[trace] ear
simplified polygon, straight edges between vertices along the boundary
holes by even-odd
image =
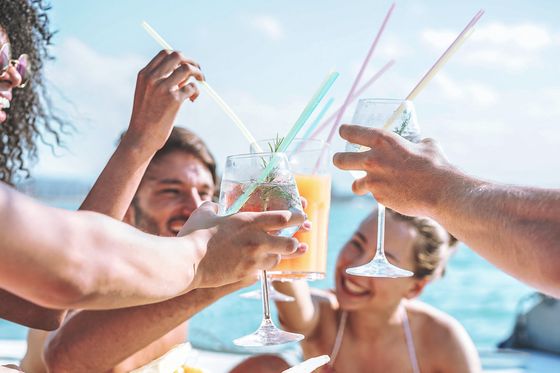
[[[134,208],[132,204],[128,207],[128,208],[123,218],[123,222],[124,222],[130,225],[135,226],[135,218]]]
[[[421,279],[415,279],[405,296],[408,299],[416,298],[420,295],[424,288],[429,282],[431,277],[427,276]]]

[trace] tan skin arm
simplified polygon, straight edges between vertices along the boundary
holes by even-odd
[[[434,141],[427,139],[418,144],[412,144],[394,134],[385,131],[347,125],[341,127],[340,133],[343,138],[353,143],[371,147],[369,151],[361,153],[337,153],[334,158],[335,165],[344,170],[357,169],[367,170],[367,176],[354,182],[353,190],[361,195],[371,191],[377,199],[388,207],[406,215],[423,215],[431,217],[440,223],[451,233],[498,267],[524,282],[554,296],[560,296],[560,216],[560,190],[503,185],[480,180],[465,174],[449,164]]]
[[[295,302],[276,302],[279,320],[284,328],[289,331],[302,334],[306,336],[311,336],[318,326],[320,316],[319,313],[320,308],[315,304],[308,283],[304,281],[297,281],[293,282],[273,282],[273,286],[279,291],[295,298]]]
[[[50,372],[103,371],[124,372],[145,364],[163,354],[170,346],[161,346],[126,359],[165,335],[200,311],[220,298],[253,282],[251,277],[240,282],[216,288],[196,289],[184,295],[159,303],[143,306],[107,311],[82,311],[70,316],[59,330],[51,334],[45,346],[44,359]],[[25,360],[21,367],[27,368]]]
[[[235,282],[256,270],[272,268],[282,255],[292,254],[298,247],[296,239],[271,236],[267,232],[303,223],[303,216],[284,211],[260,213],[242,213],[227,217],[216,216],[217,204],[206,203],[191,216],[179,238],[169,238],[152,236],[100,214],[82,211],[74,212],[44,206],[0,183],[0,250],[2,257],[0,264],[0,285],[14,294],[44,307],[67,309],[104,309],[126,307],[165,300],[199,287],[213,287]]]
[[[56,330],[62,323],[67,311],[47,308],[39,306],[13,294],[7,291],[0,289],[0,318],[26,326],[30,328],[45,330]]]
[[[112,308],[154,302],[188,291],[195,276],[193,262],[200,261],[205,251],[205,238],[202,233],[193,232],[190,238],[173,239],[150,236],[115,220],[90,212],[72,212],[44,206],[0,183],[0,219],[3,223],[0,227],[0,249],[2,256],[0,263],[0,285],[14,294],[46,308]],[[163,266],[169,269],[172,275],[160,273]]]

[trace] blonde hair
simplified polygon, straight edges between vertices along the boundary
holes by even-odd
[[[414,255],[414,276],[421,279],[430,276],[437,277],[445,272],[445,266],[448,258],[458,243],[457,239],[443,228],[438,222],[426,217],[411,217],[403,215],[391,210],[387,209],[388,212],[399,221],[402,221],[407,223],[416,230],[417,236],[413,245]]]

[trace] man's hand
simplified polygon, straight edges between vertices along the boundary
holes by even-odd
[[[197,86],[193,82],[187,83],[188,79],[193,77],[200,81],[204,80],[199,64],[177,52],[171,52],[162,50],[138,73],[132,115],[129,128],[123,140],[134,146],[140,146],[147,151],[154,153],[163,146],[168,138],[176,116],[181,105],[187,98],[193,101],[198,97],[199,93]]]
[[[372,148],[368,151],[355,153],[347,152],[335,154],[333,161],[338,168],[345,170],[363,170],[367,172],[366,176],[353,182],[353,191],[358,194],[372,193],[377,201],[401,213],[408,215],[429,215],[430,211],[437,207],[438,202],[445,188],[445,175],[451,172],[456,172],[446,159],[438,145],[432,139],[426,139],[416,145],[397,135],[387,131],[354,125],[343,125],[340,129],[340,136],[352,143]]]
[[[194,287],[214,287],[238,281],[259,270],[268,270],[277,265],[281,257],[293,254],[302,254],[308,248],[303,244],[298,244],[297,239],[274,236],[268,233],[292,226],[304,224],[304,216],[300,214],[294,214],[287,211],[273,211],[260,213],[246,212],[239,213],[229,216],[217,216],[218,204],[206,202],[193,213],[179,234],[179,236],[187,235],[199,242],[205,251],[204,255],[196,269]]]

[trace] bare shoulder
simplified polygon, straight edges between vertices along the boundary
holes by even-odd
[[[338,310],[339,306],[338,301],[335,294],[333,290],[329,289],[322,289],[314,288],[310,287],[310,293],[312,298],[314,302],[322,307],[327,306],[334,310]]]
[[[408,301],[406,307],[413,330],[416,330],[415,337],[419,339],[418,344],[429,351],[435,365],[446,367],[452,366],[458,372],[477,372],[480,368],[480,364],[478,354],[472,340],[462,325],[454,318],[450,315],[446,313],[420,301]]]
[[[309,335],[307,339],[312,343],[317,340],[321,340],[321,344],[326,341],[329,346],[330,345],[330,341],[335,334],[338,326],[339,312],[339,303],[333,291],[329,289],[322,289],[310,288],[312,300],[318,312],[318,326],[313,334]]]

